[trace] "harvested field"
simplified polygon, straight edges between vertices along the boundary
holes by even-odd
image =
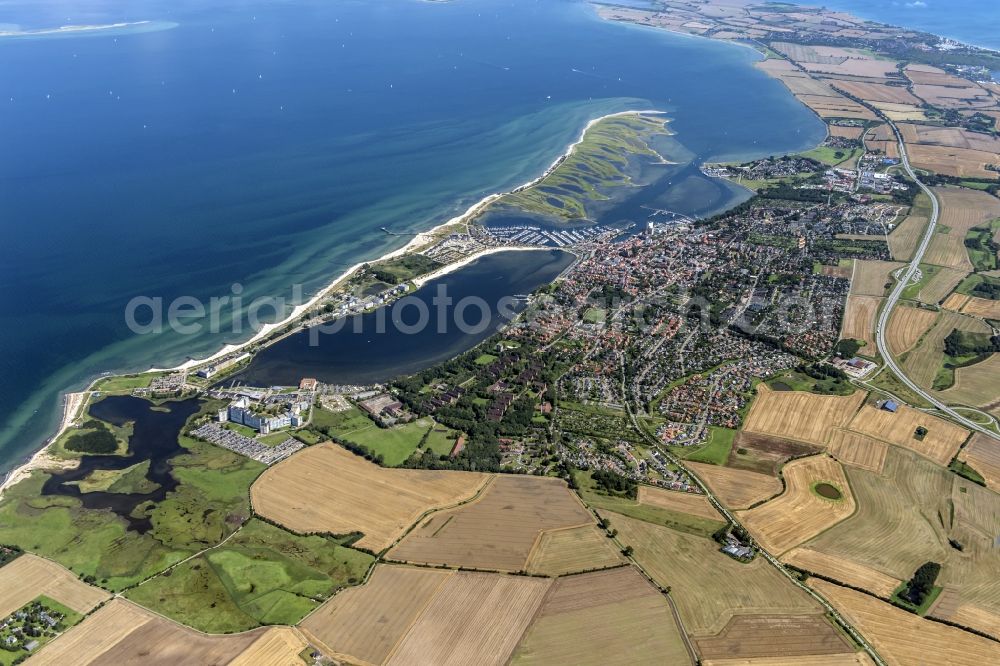
[[[1000,638],[1000,616],[974,605],[962,601],[961,596],[953,590],[945,589],[928,612],[930,616],[987,633],[995,638]]]
[[[827,81],[835,88],[843,91],[865,101],[872,102],[882,102],[917,106],[921,106],[921,100],[909,93],[907,89],[903,87],[856,81],[836,80]]]
[[[302,661],[298,654],[308,647],[308,643],[304,640],[297,630],[290,627],[271,627],[249,647],[227,666],[301,666]]]
[[[913,86],[914,94],[932,106],[950,109],[986,108],[995,106],[990,94],[982,88],[966,81],[964,87],[957,87],[927,84],[917,84]]]
[[[675,491],[647,486],[640,486],[638,496],[639,504],[645,504],[683,513],[694,515],[713,520],[721,520],[721,516],[708,499],[703,495]]]
[[[907,580],[921,564],[932,560],[943,566],[937,583],[960,594],[961,601],[1000,615],[1000,583],[995,574],[1000,567],[1000,554],[994,544],[1000,529],[1000,496],[906,450],[891,447],[882,475],[851,467],[847,471],[858,507],[858,513],[806,544],[810,549],[846,559],[900,580]],[[962,551],[955,548],[951,541],[962,545]]]
[[[1000,320],[1000,301],[985,299],[977,297],[970,297],[961,311],[965,314],[988,319]]]
[[[541,534],[525,565],[525,570],[530,573],[554,576],[615,566],[627,562],[612,540],[595,526],[588,525],[579,527],[546,531]]]
[[[933,325],[937,318],[936,311],[921,308],[900,306],[893,311],[886,331],[886,341],[893,355],[897,356],[912,348],[917,342]]]
[[[256,640],[269,630],[263,629],[236,635],[206,635],[167,620],[121,598],[115,598],[93,614],[45,647],[31,660],[31,664],[77,664],[81,665],[94,663],[145,666],[157,666],[226,664],[249,648]]]
[[[623,567],[615,570],[561,578],[555,582],[515,654],[512,664],[565,664],[601,666],[611,663],[646,664],[679,664],[691,662],[665,597],[632,567]]]
[[[869,260],[856,260],[854,264],[854,271],[851,284],[850,295],[865,296],[876,296],[880,297],[886,294],[887,288],[893,281],[889,274],[906,265],[900,262]]]
[[[739,512],[744,525],[766,549],[777,555],[812,538],[850,516],[855,511],[855,502],[842,467],[827,455],[819,455],[794,461],[785,466],[783,473],[786,484],[785,492],[777,498],[748,511]],[[820,496],[813,487],[819,483],[830,483],[843,495],[834,501]]]
[[[719,634],[710,638],[698,638],[696,643],[702,659],[778,657],[792,657],[831,654],[853,654],[854,648],[841,633],[828,622],[823,615],[775,615],[739,616],[734,616]]]
[[[939,418],[901,404],[896,414],[867,404],[851,421],[850,430],[911,450],[943,466],[947,466],[969,434],[966,429]],[[921,441],[916,438],[915,432],[918,427],[925,427],[928,432]]]
[[[921,288],[917,299],[926,304],[938,304],[960,284],[969,273],[965,269],[941,268]]]
[[[619,540],[634,548],[634,558],[660,585],[669,586],[684,625],[691,635],[708,637],[717,634],[734,615],[794,615],[819,613],[821,607],[804,592],[791,583],[760,557],[747,564],[740,563],[719,551],[718,544],[711,540],[607,512],[601,514],[608,516],[619,531]]]
[[[488,478],[483,474],[463,472],[392,469],[381,468],[333,444],[323,444],[304,449],[286,460],[269,468],[251,487],[251,500],[255,511],[266,518],[300,533],[325,532],[339,534],[363,531],[364,537],[355,545],[378,552],[388,547],[427,510],[452,505],[474,496]]]
[[[828,128],[828,132],[830,136],[835,136],[850,139],[859,139],[864,131],[862,127],[851,127],[830,125]]]
[[[957,312],[963,311],[961,310],[969,301],[971,297],[967,295],[955,292],[952,292],[941,304],[942,308]]]
[[[849,396],[822,396],[805,392],[773,391],[762,384],[757,387],[757,396],[744,424],[744,431],[768,434],[803,441],[821,446],[825,446],[833,429],[847,424],[865,399],[865,393],[860,390]]]
[[[867,436],[846,430],[837,429],[832,432],[828,450],[841,463],[877,472],[882,471],[888,447],[885,443]]]
[[[874,332],[875,324],[879,309],[884,299],[880,297],[851,295],[847,298],[840,338],[845,339],[851,339],[863,341],[863,352],[868,355],[874,355],[877,347]]]
[[[918,168],[950,176],[992,179],[997,179],[997,172],[986,169],[987,165],[995,163],[997,153],[979,150],[922,144],[909,144],[907,148],[911,163]]]
[[[982,333],[989,333],[991,329],[980,320],[971,317],[948,311],[941,311],[934,326],[906,356],[903,360],[902,367],[908,376],[922,386],[930,388],[944,360],[944,340],[954,329]]]
[[[884,598],[889,598],[902,581],[848,559],[803,547],[799,547],[785,554],[781,559],[786,563],[811,573],[828,577],[850,586],[866,590]]]
[[[82,582],[77,576],[60,565],[32,554],[26,553],[0,568],[0,618],[5,617],[41,595],[46,596],[81,614],[85,614],[112,595],[105,591]]]
[[[448,578],[396,647],[386,663],[404,665],[426,664],[436,666],[475,664],[506,664],[542,602],[552,580],[481,573],[457,573]]]
[[[801,656],[790,658],[781,657],[742,659],[720,659],[706,660],[702,662],[703,666],[874,666],[874,662],[864,651],[850,654]]]
[[[772,477],[777,477],[781,468],[789,459],[820,452],[821,447],[771,435],[750,433],[744,431],[738,433],[734,442],[734,446],[726,463],[729,467],[765,474]]]
[[[453,572],[394,566],[378,565],[365,585],[342,591],[301,622],[301,628],[309,638],[332,654],[346,655],[373,664],[383,663],[408,630]]]
[[[900,104],[885,102],[873,102],[872,105],[879,109],[891,120],[898,122],[906,121],[910,122],[927,120],[927,117],[921,108],[910,104]]]
[[[728,507],[735,509],[745,509],[756,503],[777,495],[782,489],[781,482],[775,477],[759,473],[702,463],[688,463],[687,465],[698,477],[702,479],[717,497]]]
[[[980,666],[994,661],[1000,651],[1000,644],[955,628],[927,620],[862,593],[819,580],[814,580],[809,583],[843,613],[891,664],[950,664],[954,666]]]
[[[981,151],[996,154],[1000,148],[1000,140],[985,133],[972,132],[962,128],[912,124],[901,124],[899,128],[906,144],[922,144]]]
[[[906,75],[914,84],[923,85],[931,85],[946,86],[958,88],[962,88],[970,86],[970,82],[966,79],[949,74],[943,70],[937,68],[920,65],[908,65],[904,71]]]
[[[898,261],[902,260],[909,261],[912,257],[919,240],[927,225],[930,205],[926,195],[920,193],[916,200],[917,204],[912,208],[910,214],[889,233],[888,244],[892,258]]]
[[[1000,492],[1000,443],[981,433],[976,433],[959,455],[960,459],[967,463],[974,469],[983,476],[988,488]]]
[[[994,353],[987,359],[973,365],[956,369],[954,385],[946,390],[937,393],[938,397],[952,404],[966,405],[981,408],[996,415],[1000,412],[1000,386],[996,380],[1000,373],[1000,353]]]
[[[435,564],[492,570],[517,571],[524,569],[532,549],[542,531],[593,524],[593,518],[562,480],[542,477],[502,475],[496,478],[482,495],[474,501],[457,508],[432,514],[387,553],[392,560],[426,564]]]
[[[924,262],[966,271],[974,270],[964,243],[968,230],[986,223],[1000,215],[1000,200],[983,191],[946,187],[933,188],[941,204],[941,224],[948,229],[947,233],[936,233],[924,258]]]

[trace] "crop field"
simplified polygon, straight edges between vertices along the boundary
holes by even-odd
[[[552,530],[542,532],[525,565],[525,570],[529,573],[554,576],[615,566],[627,561],[617,548],[612,540],[594,525]]]
[[[963,311],[961,310],[969,301],[971,297],[957,292],[953,292],[941,304],[942,308],[957,312]]]
[[[106,591],[83,583],[76,575],[57,564],[29,553],[25,553],[0,569],[0,618],[5,617],[40,596],[46,596],[81,614],[85,614],[111,596]]]
[[[959,455],[959,458],[967,463],[980,474],[984,477],[987,487],[995,491],[1000,491],[1000,444],[983,434],[976,433]]]
[[[859,340],[865,342],[862,350],[865,354],[872,355],[876,354],[876,345],[874,333],[875,323],[879,308],[884,299],[880,297],[851,295],[847,298],[840,338]]]
[[[918,301],[932,305],[938,304],[962,282],[968,274],[968,270],[943,267],[934,267],[932,275],[922,285],[917,296]]]
[[[77,664],[82,665],[95,663],[108,664],[168,666],[195,666],[214,663],[227,663],[242,653],[256,641],[267,629],[237,635],[211,636],[197,632],[162,618],[120,598],[115,598],[79,624],[45,647],[31,660],[32,664],[51,665]]]
[[[891,120],[899,122],[906,121],[922,121],[927,120],[927,116],[921,108],[910,104],[900,104],[885,102],[874,102],[873,105],[880,110]]]
[[[886,332],[886,341],[892,353],[897,356],[912,348],[917,342],[933,325],[937,318],[937,312],[922,308],[901,306],[894,310],[889,321]]]
[[[757,388],[758,394],[744,424],[744,431],[769,434],[825,446],[833,428],[845,426],[864,400],[865,394],[859,390],[849,396],[822,396],[804,392],[774,392],[762,384]]]
[[[388,547],[427,510],[452,505],[474,496],[488,478],[482,474],[466,472],[390,469],[381,468],[333,444],[322,444],[305,449],[267,470],[251,488],[251,499],[255,510],[263,516],[300,533],[316,532],[342,534],[361,532],[365,534],[355,545],[378,552]]]
[[[388,557],[395,561],[506,571],[518,571],[524,568],[533,547],[542,531],[593,524],[592,516],[562,480],[529,476],[502,475],[496,477],[484,493],[474,501],[457,508],[432,514],[388,552]]]
[[[434,596],[454,572],[449,571],[378,565],[365,585],[341,592],[301,622],[301,628],[309,638],[333,655],[344,655],[373,664],[383,663]]]
[[[845,430],[836,429],[832,432],[828,450],[839,462],[877,472],[882,471],[888,447],[886,443],[861,434]]]
[[[680,512],[694,515],[713,520],[721,520],[722,516],[718,512],[704,495],[693,494],[646,486],[640,486],[638,497],[640,503]]]
[[[945,589],[928,611],[928,615],[940,619],[984,632],[996,638],[1000,636],[1000,615],[985,610],[977,606],[962,601],[961,596],[952,590]]]
[[[900,262],[865,260],[856,260],[850,293],[857,296],[884,296],[886,292],[886,285],[892,282],[891,273],[905,265]]]
[[[809,583],[843,613],[891,664],[948,664],[956,666],[981,666],[995,661],[999,645],[995,642],[949,626],[927,620],[862,593],[819,580],[813,580]]]
[[[360,583],[374,559],[370,554],[341,546],[336,540],[323,536],[298,536],[257,519],[249,521],[224,545],[183,563],[164,575],[157,576],[126,592],[129,599],[186,625],[211,633],[226,633],[250,629],[261,624],[294,624],[339,588]]]
[[[437,666],[475,664],[506,664],[542,602],[552,580],[481,573],[459,573],[450,576],[419,615],[386,662],[390,665],[427,664]]]
[[[987,319],[1000,319],[1000,301],[992,300],[976,297],[971,297],[965,304],[962,313]]]
[[[667,599],[631,566],[612,570],[561,578],[554,582],[534,621],[528,629],[512,660],[512,664],[572,664],[582,666],[602,666],[611,663],[646,664],[685,664],[691,661],[675,623]]]
[[[308,643],[295,628],[281,626],[270,628],[227,666],[297,666],[303,662],[298,654],[308,647]]]
[[[898,261],[909,261],[912,257],[920,237],[928,222],[931,206],[930,201],[925,194],[919,193],[916,198],[908,216],[889,233],[888,242],[892,258]]]
[[[890,86],[881,84],[856,81],[835,80],[830,81],[831,85],[865,101],[872,102],[882,102],[918,106],[922,101],[915,97],[904,88],[897,86]]]
[[[881,597],[889,598],[902,581],[849,559],[814,550],[807,547],[798,547],[782,556],[782,561],[805,571],[825,576],[851,586],[866,590]]]
[[[704,481],[726,506],[735,509],[745,509],[756,503],[775,496],[783,490],[780,480],[772,476],[755,472],[699,463],[690,463],[689,468]]]
[[[962,178],[975,178],[996,179],[996,172],[986,169],[987,165],[992,164],[996,157],[996,153],[981,150],[957,148],[945,146],[922,144],[907,144],[908,153],[912,164],[917,168]]]
[[[780,554],[806,541],[848,517],[855,511],[855,502],[842,467],[827,455],[819,455],[794,461],[786,465],[783,470],[786,486],[785,492],[777,498],[753,509],[739,513],[745,526],[760,542],[768,550],[775,554]],[[821,482],[834,486],[841,496],[835,500],[822,497],[813,487]]]
[[[733,617],[720,633],[710,638],[698,638],[696,643],[702,659],[778,657],[790,658],[803,656],[854,653],[854,648],[843,635],[821,615],[740,615]]]
[[[741,563],[720,552],[716,541],[602,511],[602,516],[608,516],[619,531],[619,538],[622,543],[633,547],[635,560],[661,585],[670,587],[684,625],[690,634],[698,636],[717,635],[734,615],[765,615],[816,614],[822,608],[804,592],[797,588],[760,557],[747,564]]]
[[[1000,371],[1000,354],[995,353],[983,361],[970,366],[955,369],[955,378],[953,386],[936,394],[941,398],[951,404],[958,404],[979,407],[996,415],[1000,414],[1000,385],[997,381]]]
[[[1000,496],[908,451],[891,448],[882,475],[859,469],[847,469],[858,508],[857,513],[807,544],[809,549],[852,561],[900,580],[907,580],[921,564],[931,560],[943,566],[937,583],[960,594],[961,601],[1000,615],[1000,588],[995,573],[1000,565],[1000,555],[993,543],[1000,530]]]
[[[851,139],[859,140],[864,130],[862,127],[851,127],[830,125],[828,128],[829,135]]]
[[[937,319],[933,328],[925,334],[918,344],[907,353],[901,364],[902,368],[913,381],[926,388],[931,388],[944,360],[944,340],[954,330],[982,333],[989,333],[991,329],[983,322],[971,317],[948,311],[942,311]]]
[[[968,271],[974,270],[964,243],[968,230],[985,224],[1000,215],[1000,200],[985,192],[959,188],[939,187],[934,190],[941,204],[941,224],[948,228],[947,233],[936,233],[924,258],[927,263]]]
[[[734,450],[726,463],[729,467],[765,474],[772,477],[777,477],[781,468],[789,459],[817,453],[822,449],[818,446],[771,435],[751,433],[743,431],[737,436]],[[782,381],[787,381],[787,375],[782,375],[778,378]]]
[[[867,405],[853,419],[850,426],[851,430],[891,444],[909,449],[926,457],[943,466],[947,465],[970,433],[965,429],[942,419],[903,405],[894,413]],[[927,428],[927,433],[922,440],[917,438],[915,432],[918,427]]]
[[[791,660],[786,657],[742,659],[718,659],[706,660],[702,662],[703,666],[874,666],[874,662],[865,652],[857,652],[852,654],[816,655],[795,657]]]

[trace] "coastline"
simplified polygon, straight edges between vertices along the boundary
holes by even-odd
[[[494,202],[505,196],[525,190],[541,182],[563,163],[583,141],[588,131],[599,122],[610,118],[632,115],[665,115],[661,110],[646,109],[624,111],[606,114],[588,121],[576,139],[538,176],[512,189],[487,195],[458,215],[425,231],[417,233],[408,243],[377,258],[356,263],[339,275],[305,302],[297,306],[283,319],[264,326],[244,342],[227,344],[213,354],[201,359],[191,359],[172,367],[163,368],[153,367],[141,372],[175,372],[192,369],[234,353],[253,345],[277,330],[292,323],[308,312],[364,265],[392,259],[415,252],[433,242],[435,236],[450,226],[468,224],[484,212]],[[22,464],[14,467],[0,483],[0,500],[6,490],[27,477],[36,469],[50,469],[65,463],[48,455],[48,449],[78,416],[80,409],[88,402],[81,396],[89,396],[95,383],[107,376],[93,379],[83,391],[64,394],[64,414],[58,430],[46,440],[40,448]],[[419,287],[427,282],[457,270],[484,256],[503,251],[522,251],[542,249],[513,246],[484,249],[438,269],[430,274],[416,278],[414,282]]]

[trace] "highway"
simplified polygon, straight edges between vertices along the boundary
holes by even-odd
[[[927,228],[914,255],[903,276],[897,282],[887,299],[877,321],[876,334],[876,346],[885,363],[885,368],[892,370],[899,379],[911,390],[936,408],[967,428],[987,435],[1000,442],[1000,437],[997,433],[966,418],[930,394],[905,375],[892,356],[887,344],[885,334],[890,317],[904,290],[918,270],[921,261],[934,235],[940,212],[939,202],[934,192],[919,179],[910,164],[902,136],[894,122],[882,116],[893,130],[897,139],[899,152],[902,165],[909,176],[929,198],[932,204],[932,211]]]

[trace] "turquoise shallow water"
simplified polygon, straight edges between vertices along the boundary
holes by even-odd
[[[177,24],[170,29],[0,41],[0,235],[6,255],[0,266],[0,472],[39,446],[58,420],[60,391],[80,388],[99,373],[171,365],[245,337],[236,333],[135,336],[125,327],[124,307],[132,297],[227,296],[238,282],[247,301],[259,295],[290,296],[294,283],[310,294],[356,261],[372,258],[407,241],[378,231],[384,225],[398,232],[423,230],[463,210],[484,195],[526,181],[552,163],[592,117],[628,108],[658,108],[669,113],[682,162],[804,150],[822,138],[822,125],[778,84],[750,66],[758,56],[750,49],[600,21],[586,4],[570,0],[485,0],[439,3],[406,0],[195,3],[108,1],[67,15],[65,3],[16,1],[0,4],[0,23],[31,27],[152,20]],[[689,184],[666,196],[678,212],[703,212],[724,202]]]

